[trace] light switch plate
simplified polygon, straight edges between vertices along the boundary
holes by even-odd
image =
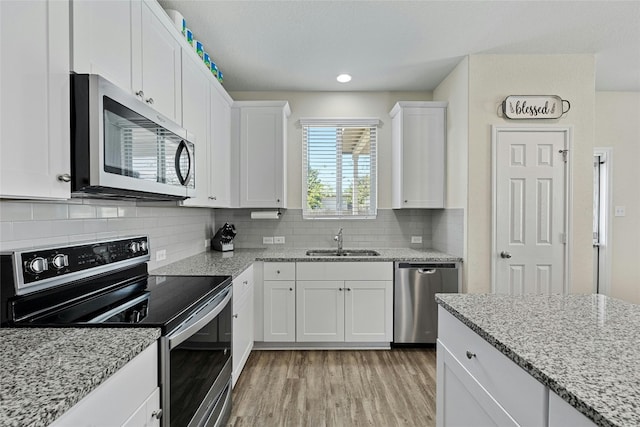
[[[274,236],[273,241],[274,239],[274,244],[284,244],[285,242],[285,237],[283,236]]]
[[[156,261],[161,261],[166,259],[166,250],[160,250],[156,251]]]
[[[422,236],[411,236],[411,243],[413,244],[417,243],[418,244],[422,243]]]
[[[625,206],[615,206],[615,216],[618,217],[624,217],[626,214]]]
[[[274,238],[272,237],[263,237],[263,244],[273,244],[274,242]]]

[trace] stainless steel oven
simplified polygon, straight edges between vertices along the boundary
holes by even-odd
[[[224,426],[229,417],[231,409],[232,284],[230,276],[148,276],[146,262],[149,258],[149,241],[144,235],[126,238],[68,246],[31,249],[0,254],[1,308],[1,325],[14,327],[27,326],[122,327],[155,327],[161,329],[159,379],[162,407],[162,426],[169,427]]]
[[[195,136],[159,113],[135,96],[121,89],[98,75],[71,74],[71,89],[72,109],[71,114],[72,192],[74,196],[110,196],[168,200],[179,200],[195,195]]]

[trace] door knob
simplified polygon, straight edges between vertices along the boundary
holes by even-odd
[[[509,252],[503,251],[500,253],[500,257],[504,259],[510,259],[512,256]]]

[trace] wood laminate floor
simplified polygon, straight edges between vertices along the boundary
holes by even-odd
[[[253,351],[233,391],[233,407],[228,426],[390,426],[435,426],[436,362],[435,349],[421,349],[365,350],[360,351],[332,350]]]

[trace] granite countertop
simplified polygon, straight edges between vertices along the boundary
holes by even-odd
[[[0,426],[35,427],[48,425],[77,403],[105,380],[160,337],[160,330],[152,328],[1,328],[0,333],[2,351],[0,355]]]
[[[640,426],[640,306],[601,295],[512,296],[479,294],[436,294],[437,302],[495,347],[570,404],[600,426]]]
[[[320,256],[311,257],[306,255],[307,249],[292,248],[272,249],[239,249],[228,252],[207,251],[156,269],[149,273],[155,275],[230,275],[234,277],[239,274],[255,261],[276,262],[368,262],[376,261],[381,262],[403,261],[418,262],[462,262],[462,258],[429,249],[422,250],[406,248],[394,248],[390,249],[374,248],[381,255],[377,256],[340,257]]]

